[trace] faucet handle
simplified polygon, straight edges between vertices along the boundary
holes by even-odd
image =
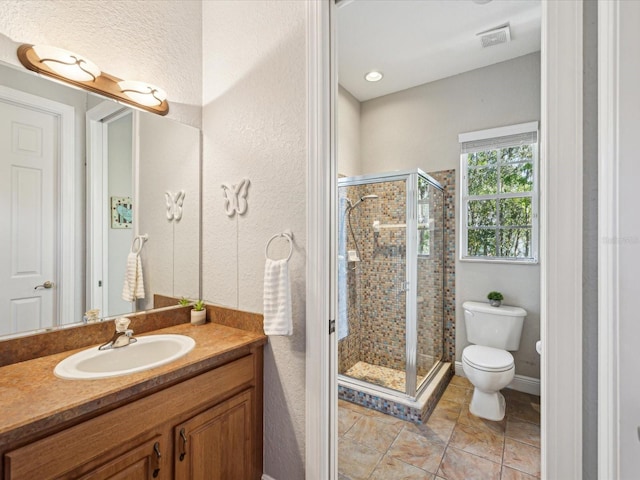
[[[131,320],[127,317],[121,317],[115,320],[116,332],[125,332],[128,328],[128,327],[131,322]]]

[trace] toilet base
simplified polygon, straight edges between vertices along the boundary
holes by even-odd
[[[472,399],[469,407],[470,413],[479,417],[494,421],[501,421],[505,415],[505,408],[506,402],[504,396],[499,391],[491,393],[483,392],[476,387],[474,390]]]

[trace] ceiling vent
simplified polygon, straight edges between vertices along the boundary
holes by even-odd
[[[484,48],[494,46],[500,44],[507,43],[511,41],[511,37],[509,24],[505,24],[477,34],[480,38],[482,47]]]

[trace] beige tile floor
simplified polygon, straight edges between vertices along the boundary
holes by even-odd
[[[465,378],[455,376],[452,380],[426,424],[416,425],[345,401],[339,400],[339,441],[338,452],[339,480],[528,480],[540,477],[540,397],[510,390],[503,390],[507,403],[507,414],[502,422],[494,422],[478,418],[469,413],[468,406],[472,393],[472,386]]]

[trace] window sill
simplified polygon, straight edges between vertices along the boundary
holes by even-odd
[[[519,265],[526,265],[524,266],[533,265],[531,266],[539,265],[539,259],[524,259],[520,260],[510,259],[493,258],[477,257],[460,257],[459,260],[460,262],[473,263],[492,263],[496,264]]]

